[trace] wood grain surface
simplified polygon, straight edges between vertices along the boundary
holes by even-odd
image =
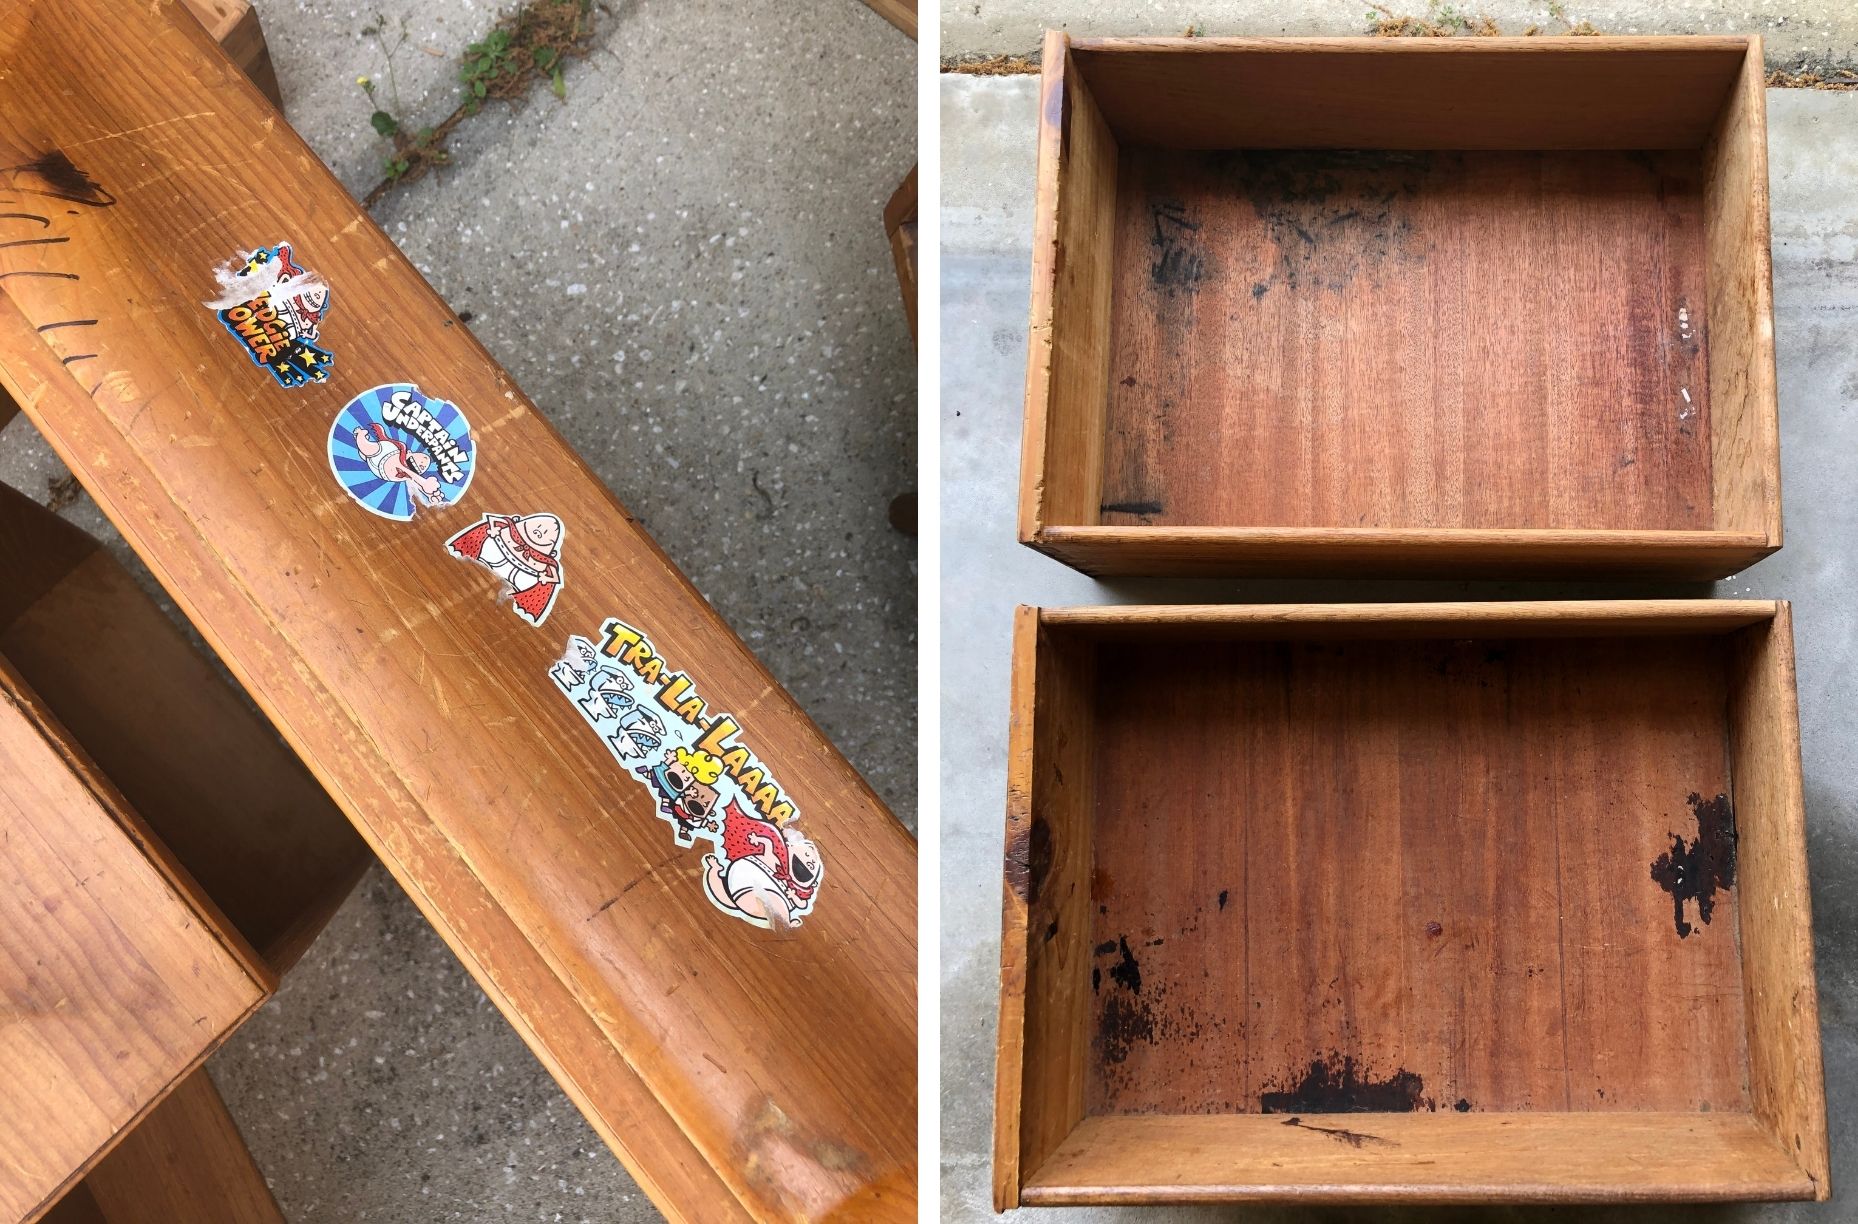
[[[1760,39],[1742,37],[1423,40],[1331,39],[1072,39],[1052,31],[1044,52],[1020,539],[1091,574],[1725,577],[1781,546]]]
[[[1711,924],[1679,939],[1669,898],[1646,872],[1676,831],[1695,835],[1687,796],[1726,793],[1727,638],[1505,639],[1480,632],[1473,641],[1119,642],[1103,662],[1089,715],[1097,745],[1093,828],[1090,1113],[1259,1113],[1273,1093],[1294,1092],[1316,1064],[1338,1080],[1348,1059],[1365,1098],[1387,1083],[1425,1109],[1747,1111],[1746,1046],[1734,892],[1718,899]]]
[[[1701,165],[1696,152],[1180,151],[1124,147],[1120,159],[1106,445],[1099,521],[1104,525],[1702,529],[1712,524]]]
[[[1746,1114],[1448,1114],[1358,1115],[1326,1120],[1361,1137],[1360,1145],[1275,1115],[1088,1118],[1021,1192],[1032,1205],[1231,1201],[1339,1204],[1631,1203],[1795,1200],[1813,1197],[1813,1185],[1758,1121]]]
[[[163,850],[14,670],[0,658],[0,967],[0,1062],[8,1082],[0,1097],[0,1219],[34,1220],[269,995],[276,980]]]
[[[0,572],[29,577],[0,599],[0,655],[4,656],[240,933],[280,973],[293,965],[375,859],[359,835],[267,723],[213,669],[119,563],[86,534],[16,491],[0,485]]]
[[[892,252],[894,266],[912,339],[917,336],[918,291],[918,222],[917,167],[913,168],[887,202],[883,212],[883,222]]]
[[[1539,1202],[1824,1198],[1830,1195],[1787,605],[1753,599],[1420,604],[1119,606],[1019,610],[1009,780],[995,1168],[995,1205],[1188,1201]]]
[[[908,1218],[915,1209],[915,854],[906,832],[260,96],[176,6],[78,3],[17,3],[0,14],[0,155],[17,198],[38,204],[57,243],[0,250],[0,379],[659,1205],[674,1218]],[[777,775],[826,866],[817,905],[797,929],[766,931],[721,911],[705,897],[703,852],[679,848],[654,802],[548,677],[572,633],[595,638],[609,616],[638,625]],[[413,382],[463,408],[480,462],[465,502],[395,523],[364,511],[331,476],[331,426],[352,396],[391,382]],[[333,290],[319,342],[335,355],[327,380],[287,389],[251,360],[209,309],[215,266],[281,239]],[[489,573],[447,554],[446,541],[488,514],[547,512],[566,524],[561,593],[541,630],[513,614]],[[61,153],[92,187],[41,172]]]
[[[46,1224],[174,1224],[187,1220],[213,1224],[284,1224],[284,1217],[206,1070],[189,1075],[92,1170],[87,1179],[46,1216]]]
[[[1075,66],[1089,78],[1118,141],[1180,148],[1587,149],[1700,148],[1743,70],[1750,40],[1740,36],[1536,37],[1463,40],[1346,38],[1086,38],[1071,40]]]

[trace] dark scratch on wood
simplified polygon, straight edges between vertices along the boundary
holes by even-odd
[[[1398,1146],[1395,1141],[1380,1136],[1334,1127],[1319,1126],[1303,1122],[1300,1117],[1293,1116],[1285,1120],[1284,1125],[1327,1135],[1358,1149],[1369,1143],[1391,1146]]]

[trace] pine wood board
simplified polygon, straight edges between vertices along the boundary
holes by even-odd
[[[15,68],[0,85],[0,143],[15,166],[58,147],[115,201],[56,222],[69,243],[22,252],[0,275],[0,377],[212,646],[668,1215],[700,1219],[913,1213],[915,1128],[915,859],[912,841],[869,790],[262,99],[172,4],[118,8],[86,0],[22,5],[0,19],[0,51]],[[764,931],[719,911],[702,892],[702,856],[675,847],[655,807],[548,679],[570,632],[596,638],[608,616],[636,622],[780,775],[827,867],[817,908],[790,934]],[[466,406],[484,462],[460,511],[393,525],[362,512],[332,479],[326,447],[333,418],[358,390],[401,379]],[[214,290],[210,271],[234,252],[287,238],[337,295],[322,334],[337,354],[329,383],[282,389],[244,355],[201,301]],[[543,633],[497,604],[494,580],[445,552],[445,540],[484,514],[547,511],[567,523],[566,580]],[[96,317],[75,370],[54,321]],[[84,84],[53,92],[48,56]],[[80,278],[5,275],[60,270]]]

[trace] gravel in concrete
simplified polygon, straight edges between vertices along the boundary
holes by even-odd
[[[1020,1212],[1029,1219],[1174,1221],[1230,1219],[1256,1224],[1304,1224],[1351,1219],[1678,1224],[1771,1224],[1849,1220],[1858,1168],[1858,1041],[1853,1025],[1858,1009],[1858,784],[1849,767],[1857,752],[1850,711],[1858,707],[1858,643],[1852,608],[1858,600],[1858,501],[1850,492],[1858,458],[1858,349],[1851,340],[1858,309],[1858,199],[1848,186],[1858,175],[1858,94],[1768,90],[1778,359],[1783,430],[1785,549],[1730,582],[1670,586],[1618,584],[1091,580],[1016,543],[1014,522],[1029,286],[1037,79],[942,77],[943,216],[942,503],[942,1041],[943,1219],[976,1222],[991,1218],[990,1164],[1011,614],[1014,604],[1325,601],[1741,595],[1792,599],[1794,607],[1815,929],[1836,1199],[1832,1204],[1672,1209],[1344,1212],[1334,1210],[1074,1209],[1061,1215]]]

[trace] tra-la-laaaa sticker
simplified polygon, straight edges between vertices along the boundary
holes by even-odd
[[[241,344],[253,363],[267,369],[281,387],[295,387],[328,379],[335,356],[318,344],[321,323],[332,305],[332,292],[316,275],[297,264],[290,242],[280,241],[272,247],[260,247],[215,270],[220,294],[203,305],[213,310],[228,332]]]
[[[334,421],[328,443],[331,470],[345,491],[364,508],[382,517],[403,521],[412,519],[416,507],[436,508],[458,503],[475,474],[475,451],[468,420],[455,404],[424,394],[415,384],[395,384],[377,386],[353,398]]]
[[[566,532],[559,518],[551,514],[539,513],[525,516],[485,515],[479,523],[456,534],[446,543],[450,552],[459,558],[474,561],[500,578],[514,613],[538,627],[546,620],[564,583],[561,556]]]
[[[702,887],[708,900],[720,911],[762,928],[798,927],[813,910],[824,871],[819,851],[800,829],[801,811],[764,763],[740,739],[743,730],[731,715],[710,712],[689,674],[673,670],[642,631],[618,619],[606,620],[598,646],[581,636],[570,637],[566,653],[551,671],[551,678],[599,736],[622,767],[650,795],[678,846],[693,847],[701,840],[713,850],[703,857]]]

